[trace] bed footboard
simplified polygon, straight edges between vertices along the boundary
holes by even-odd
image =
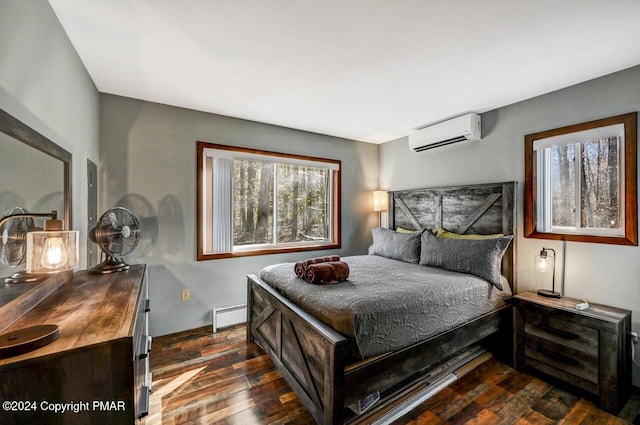
[[[349,343],[345,337],[294,304],[254,275],[248,275],[247,340],[256,342],[266,350],[275,365],[308,409],[318,424],[341,424],[345,422],[344,407],[359,400],[376,391],[383,391],[412,380],[428,367],[475,343],[493,336],[494,344],[490,348],[493,353],[504,347],[510,354],[512,314],[512,306],[509,304],[458,327],[401,350],[379,356],[354,364],[349,364]],[[358,422],[358,418],[349,418],[349,423]]]
[[[342,423],[344,367],[347,360],[347,342],[346,338],[284,298],[254,275],[248,275],[247,338],[257,343],[267,351],[275,365],[295,391],[318,423],[323,424]]]

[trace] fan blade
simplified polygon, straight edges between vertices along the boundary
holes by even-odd
[[[107,218],[110,222],[112,227],[115,229],[119,228],[118,227],[118,223],[119,221],[116,215],[115,211],[112,211],[108,213]]]
[[[108,251],[116,255],[122,255],[123,247],[123,240],[119,238],[119,239],[110,240],[108,246]]]

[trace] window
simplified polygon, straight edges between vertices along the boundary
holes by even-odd
[[[636,113],[624,115],[525,136],[525,236],[529,237],[633,245],[637,245],[636,146]]]
[[[336,248],[340,246],[340,160],[334,160],[294,155],[197,142],[198,168],[198,260],[307,250]]]

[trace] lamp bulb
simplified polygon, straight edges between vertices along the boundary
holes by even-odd
[[[545,257],[538,257],[538,270],[545,272],[547,269],[547,258]]]
[[[41,259],[41,265],[45,268],[50,269],[54,269],[58,268],[62,265],[66,264],[67,260],[67,256],[65,247],[61,237],[51,237],[46,240]]]

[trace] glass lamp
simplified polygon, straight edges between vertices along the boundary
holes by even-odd
[[[4,283],[25,283],[38,281],[47,275],[64,271],[76,269],[79,267],[79,231],[63,230],[63,222],[57,219],[57,210],[50,213],[21,213],[11,214],[0,219],[0,225],[12,219],[19,219],[41,217],[48,217],[44,224],[44,230],[38,229],[29,229],[21,241],[26,244],[26,270],[18,272],[4,279]]]
[[[32,274],[49,274],[69,270],[77,269],[79,266],[79,249],[78,245],[79,231],[67,230],[63,230],[63,224],[62,220],[58,220],[56,214],[52,214],[52,219],[45,220],[44,231],[33,231],[27,233],[27,250],[26,254],[27,260],[26,272]]]
[[[556,254],[555,250],[548,248],[542,248],[539,254],[535,256],[536,265],[536,269],[541,272],[545,272],[551,268],[552,270],[552,290],[540,289],[537,291],[538,295],[555,298],[560,298],[561,294],[555,291],[555,274]],[[549,255],[549,251],[553,253],[553,255],[550,259]]]

